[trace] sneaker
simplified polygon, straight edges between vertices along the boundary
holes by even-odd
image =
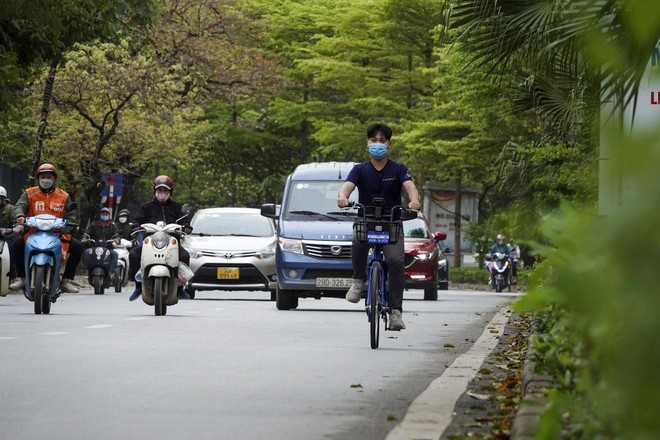
[[[24,288],[25,284],[25,280],[23,279],[19,279],[9,285],[9,289],[14,290],[21,290]]]
[[[402,312],[395,309],[390,312],[389,326],[389,330],[398,331],[406,328],[405,324],[402,319]]]
[[[357,303],[361,300],[362,296],[362,292],[364,287],[364,281],[357,279],[353,279],[350,289],[346,292],[346,300],[352,303]]]
[[[133,301],[137,299],[137,298],[141,296],[142,291],[141,287],[135,289],[129,298],[129,301]]]
[[[61,291],[68,293],[78,293],[79,289],[74,286],[71,282],[72,281],[69,281],[65,283],[61,283],[59,287]]]

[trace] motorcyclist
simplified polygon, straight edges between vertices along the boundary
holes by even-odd
[[[133,231],[137,230],[139,226],[144,223],[156,223],[163,220],[166,224],[177,223],[181,224],[185,233],[191,233],[188,217],[183,218],[182,205],[171,198],[174,187],[174,182],[169,176],[163,175],[159,175],[153,180],[152,185],[154,193],[153,199],[141,205],[134,219],[132,227]],[[140,266],[141,260],[142,244],[132,249],[129,255],[129,264],[130,268],[129,279],[135,281],[135,276]],[[189,253],[181,246],[181,240],[178,241],[179,260],[187,265],[190,259]],[[136,282],[136,288],[129,298],[130,302],[136,300],[142,294],[142,286],[141,282]],[[191,298],[183,288],[179,286],[177,293],[180,298],[189,299]]]
[[[113,240],[114,242],[119,243],[119,235],[116,227],[113,223],[111,217],[111,210],[106,207],[100,209],[99,215],[97,220],[89,224],[85,231],[85,238],[81,241],[85,243],[90,239],[96,241],[97,245],[105,247],[108,240]],[[118,260],[118,253],[112,249],[109,264],[109,271],[112,277],[114,277]],[[89,266],[85,268],[89,270]]]
[[[131,225],[129,222],[130,211],[127,209],[123,209],[119,211],[115,225],[118,231],[120,238],[131,241],[134,239],[131,235]]]
[[[57,174],[57,168],[49,163],[44,163],[38,167],[36,174],[37,186],[31,187],[24,190],[13,210],[13,216],[17,224],[24,224],[26,216],[34,216],[40,214],[50,214],[59,218],[66,219],[68,223],[78,224],[75,210],[66,209],[73,202],[67,192],[56,186]],[[60,285],[61,290],[68,293],[77,293],[78,289],[70,281],[74,279],[76,269],[81,259],[83,248],[81,242],[71,236],[76,226],[68,225],[61,234],[63,249],[68,249],[68,256]],[[20,262],[16,267],[16,273],[20,279],[10,285],[12,290],[20,290],[24,288],[25,268],[23,263],[25,256],[25,240],[17,239],[14,243],[14,253],[15,261]],[[26,239],[29,233],[23,234]]]
[[[490,247],[489,252],[487,256],[487,269],[489,273],[489,278],[488,283],[491,284],[493,276],[492,274],[492,270],[494,262],[492,261],[494,254],[498,253],[502,253],[506,254],[509,259],[512,260],[513,256],[511,247],[505,242],[506,237],[501,233],[496,236],[497,242]]]
[[[6,232],[3,234],[1,239],[5,241],[10,253],[12,253],[14,238],[12,211],[14,207],[7,198],[7,190],[2,186],[0,186],[0,228]],[[9,278],[13,284],[15,281],[16,275],[15,260],[12,254],[10,257]]]

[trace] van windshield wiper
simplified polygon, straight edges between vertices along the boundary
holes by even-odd
[[[326,214],[313,211],[301,210],[299,211],[289,211],[289,214],[305,215],[310,216],[320,216],[331,219],[335,220],[339,220],[339,218]]]
[[[347,210],[343,211],[335,211],[329,212],[326,214],[331,215],[339,215],[345,217],[353,217],[357,216],[357,212],[356,211],[352,211]]]

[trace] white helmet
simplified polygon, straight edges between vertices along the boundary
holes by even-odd
[[[0,186],[0,197],[5,197],[5,198],[7,197],[7,193],[6,189],[2,186]]]

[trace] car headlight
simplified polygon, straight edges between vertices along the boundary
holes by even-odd
[[[447,265],[447,260],[445,259],[443,259],[438,261],[438,266],[442,268],[442,267],[446,267]]]
[[[203,253],[202,252],[192,248],[185,247],[185,249],[189,254],[190,258],[193,259],[201,258],[203,255]]]
[[[270,247],[259,250],[255,254],[256,258],[259,259],[266,259],[270,258],[275,257],[275,249],[271,247]]]
[[[289,252],[293,253],[302,254],[304,253],[303,248],[302,241],[295,239],[279,238],[279,245],[281,250],[285,252]]]
[[[168,235],[162,232],[156,232],[151,238],[152,244],[155,248],[160,250],[165,248],[166,247],[169,240],[168,239]]]

